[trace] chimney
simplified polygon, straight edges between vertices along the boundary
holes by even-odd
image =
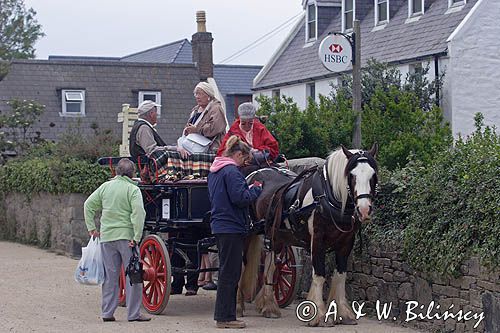
[[[192,42],[192,59],[198,69],[199,76],[201,81],[206,81],[208,77],[213,77],[213,57],[212,46],[213,40],[211,32],[206,32],[206,16],[204,11],[196,11],[197,32],[192,35],[191,44]]]

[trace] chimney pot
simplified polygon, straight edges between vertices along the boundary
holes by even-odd
[[[198,32],[206,32],[206,15],[205,11],[197,11],[196,13],[197,31]]]

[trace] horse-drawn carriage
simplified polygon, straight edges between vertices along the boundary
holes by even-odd
[[[140,254],[144,271],[143,304],[148,313],[159,314],[163,312],[169,301],[171,291],[172,275],[198,274],[202,272],[217,271],[219,268],[200,268],[201,256],[205,253],[214,252],[215,238],[211,233],[210,222],[210,205],[206,178],[146,183],[140,181],[138,185],[142,192],[146,214],[143,237],[140,246]],[[282,249],[276,258],[275,295],[281,307],[285,307],[293,301],[297,291],[300,273],[297,262],[297,253],[295,249],[287,246]],[[113,168],[120,158],[105,157],[99,160],[99,164]],[[125,277],[122,271],[120,282],[121,289],[120,303],[124,304],[125,296],[124,289]],[[173,265],[171,260],[174,255],[178,256],[184,264],[177,266]],[[255,234],[261,232],[257,223],[251,224],[250,232]],[[136,161],[139,166],[149,165],[146,157]],[[193,256],[189,253],[194,253],[198,259],[193,261]]]
[[[307,298],[318,306],[318,316],[311,319],[310,325],[315,326],[327,323],[325,303],[322,294],[325,281],[325,255],[327,251],[335,251],[336,271],[332,278],[328,300],[337,302],[342,324],[355,324],[355,317],[346,300],[345,288],[347,261],[354,244],[355,232],[360,229],[362,223],[370,220],[373,210],[372,206],[377,184],[377,165],[375,158],[379,146],[375,144],[369,151],[338,149],[329,155],[324,165],[309,169],[298,175],[279,168],[269,168],[258,170],[247,177],[249,183],[255,180],[265,183],[263,192],[250,210],[250,232],[242,276],[240,280],[238,296],[238,313],[243,315],[245,301],[255,298],[257,310],[266,317],[280,316],[279,307],[285,307],[292,302],[297,292],[299,278],[296,251],[293,245],[305,248],[310,251],[313,270],[311,288]],[[217,270],[217,268],[201,269],[191,261],[187,252],[195,250],[199,264],[202,254],[212,251],[215,240],[210,231],[210,206],[206,179],[157,182],[140,185],[147,214],[144,228],[145,232],[140,248],[140,254],[144,267],[143,303],[148,312],[158,314],[164,310],[168,302],[171,290],[172,274],[182,274],[197,273]],[[183,266],[172,267],[170,259],[174,255],[180,256],[186,262]],[[124,123],[124,140],[128,135],[129,120],[125,115],[126,105],[121,116]],[[119,159],[103,159],[100,164],[111,165]],[[255,286],[256,275],[259,275],[260,292]],[[136,161],[140,164],[148,166],[148,161]],[[124,279],[123,273],[121,281],[123,287]],[[254,268],[260,264],[260,269]]]

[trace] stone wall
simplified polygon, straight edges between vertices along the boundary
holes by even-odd
[[[384,304],[393,305],[388,319],[383,320],[417,328],[427,332],[500,332],[500,271],[490,272],[484,267],[480,265],[478,258],[471,258],[461,266],[462,276],[458,278],[446,278],[434,274],[428,275],[418,272],[408,265],[399,251],[388,248],[372,246],[361,255],[354,252],[350,257],[346,287],[348,300],[364,303],[363,312],[370,316],[377,318],[376,301],[380,301],[380,310]],[[303,250],[303,275],[301,287],[302,291],[308,291],[311,279],[311,267],[309,257]],[[468,321],[450,318],[446,320],[433,317],[437,313],[443,315],[446,310],[450,313],[456,314],[461,310],[464,315],[470,310]],[[470,318],[476,313],[478,317],[482,311],[485,316],[477,328],[473,328],[478,319]],[[329,256],[327,260],[327,272],[332,272],[334,267],[333,256]],[[416,318],[407,322],[406,319],[411,319],[420,313],[425,319]],[[432,319],[426,318],[428,310]],[[413,310],[415,302],[419,303]]]
[[[54,195],[46,193],[36,194],[29,198],[19,193],[12,193],[0,201],[0,238],[32,244],[72,256],[81,256],[81,245],[85,246],[88,240],[88,236],[84,220],[83,204],[88,196],[81,194],[72,194]]]

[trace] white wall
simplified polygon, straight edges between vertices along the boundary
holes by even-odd
[[[299,84],[297,85],[287,86],[280,88],[280,95],[283,96],[290,97],[294,100],[293,101],[297,103],[298,108],[302,110],[305,109],[306,105],[306,84]]]
[[[338,83],[338,78],[329,78],[331,79],[321,80],[317,81],[315,86],[316,92],[315,102],[319,102],[319,94],[326,96],[330,96],[331,90],[332,92],[332,88],[331,86],[332,84],[336,86]]]
[[[454,135],[469,135],[474,129],[473,117],[476,112],[482,112],[485,118],[485,125],[495,125],[500,129],[500,26],[498,22],[500,10],[500,0],[479,0],[469,18],[457,32],[453,34],[449,41],[450,62],[448,78],[451,82],[450,88],[452,96],[451,104],[452,108],[452,126]]]

